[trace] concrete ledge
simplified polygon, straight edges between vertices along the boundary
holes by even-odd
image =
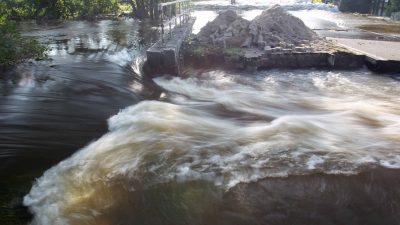
[[[251,66],[257,66],[258,69],[288,68],[294,69],[315,68],[345,69],[353,69],[360,68],[364,65],[364,61],[365,57],[362,55],[357,55],[345,52],[338,52],[334,53],[320,52],[321,53],[315,52],[317,53],[301,53],[279,54],[275,54],[265,55],[261,57],[258,62]]]
[[[394,60],[378,60],[367,56],[365,62],[367,67],[371,70],[375,72],[394,73],[400,73],[400,61]]]
[[[338,70],[344,70],[361,68],[365,66],[374,72],[389,73],[400,73],[400,55],[398,50],[400,47],[400,42],[389,42],[362,40],[337,39],[334,41],[342,41],[336,44],[343,47],[335,47],[313,51],[309,51],[305,52],[295,48],[290,51],[268,51],[255,48],[224,48],[210,44],[198,43],[185,45],[184,59],[186,64],[194,68],[201,69],[223,68],[226,69],[239,69],[254,70],[279,68],[300,69],[314,68]],[[351,48],[343,44],[342,42],[351,44]],[[379,44],[383,44],[383,48],[379,49]]]

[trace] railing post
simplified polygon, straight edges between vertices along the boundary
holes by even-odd
[[[169,32],[170,40],[172,38],[172,34],[171,30],[172,30],[171,26],[172,12],[172,8],[170,4],[169,7]]]
[[[183,17],[183,22],[186,23],[186,12],[187,14],[186,7],[186,2],[183,2],[183,12],[184,10]]]
[[[178,7],[179,11],[178,9],[179,15],[179,22],[180,26],[182,26],[182,22],[181,18],[182,14],[181,7],[181,2],[178,2]]]
[[[177,23],[177,16],[176,18],[177,12],[176,4],[177,3],[173,4],[175,14],[174,12],[174,24],[176,27]]]
[[[174,27],[178,25],[178,21],[179,19],[179,26],[183,26],[181,25],[189,22],[190,16],[190,0],[175,0],[177,1],[173,1],[161,3],[158,6],[159,11],[161,14],[160,18],[161,22],[161,37],[163,45],[165,41],[165,32],[166,34],[165,27],[166,23],[168,23],[169,33],[169,38],[172,38],[172,31],[173,27],[172,24],[174,24]]]
[[[163,6],[161,5],[159,5],[159,12],[161,12],[160,21],[161,19],[160,23],[161,21],[161,36],[162,44],[164,44],[164,13]]]
[[[186,11],[185,16],[186,14],[186,19],[185,23],[187,23],[189,19],[189,14],[188,16],[189,10],[189,2],[188,1],[184,3],[187,3],[185,4],[186,6]]]

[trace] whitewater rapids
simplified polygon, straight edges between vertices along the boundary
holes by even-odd
[[[255,75],[234,74],[221,71],[212,71],[193,78],[176,78],[162,77],[154,80],[164,91],[160,101],[145,101],[122,110],[108,120],[109,132],[99,139],[85,147],[49,170],[35,182],[29,194],[24,197],[24,204],[35,214],[32,224],[51,225],[76,224],[133,224],[128,221],[141,221],[138,211],[155,210],[165,211],[172,220],[171,224],[197,224],[190,220],[181,219],[189,211],[200,217],[220,199],[222,194],[240,183],[247,183],[267,178],[320,173],[331,174],[354,174],[376,167],[400,168],[400,90],[397,80],[387,77],[374,76],[365,71],[347,72],[303,71],[276,71],[260,72]],[[162,222],[146,222],[145,224],[159,224]]]

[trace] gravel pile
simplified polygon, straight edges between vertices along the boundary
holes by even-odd
[[[316,33],[310,29],[298,18],[290,14],[278,4],[264,11],[251,22],[244,19],[237,15],[235,11],[230,10],[221,12],[217,18],[213,21],[208,23],[197,35],[197,39],[201,42],[210,43],[216,45],[222,45],[225,47],[249,47],[268,48],[281,47],[286,48],[308,43],[319,39]]]
[[[200,42],[209,43],[228,46],[240,46],[246,39],[249,35],[249,29],[250,21],[244,19],[237,15],[235,11],[228,10],[226,11],[222,11],[214,21],[210,22],[198,32],[197,38]]]

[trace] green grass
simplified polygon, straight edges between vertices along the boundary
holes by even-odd
[[[132,12],[132,6],[130,4],[124,3],[119,3],[118,6],[118,11],[121,12]]]
[[[361,29],[374,32],[381,33],[400,33],[400,24],[366,24],[368,25],[363,25],[359,27]]]
[[[230,57],[239,57],[241,55],[242,51],[240,48],[227,48],[223,50],[224,55]]]

